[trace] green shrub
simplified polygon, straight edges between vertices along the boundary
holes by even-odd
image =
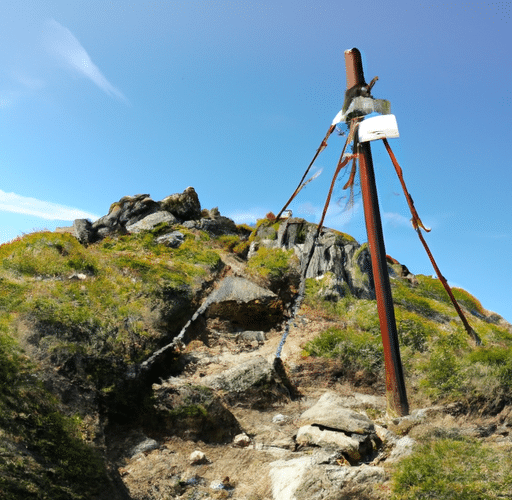
[[[510,498],[512,494],[512,461],[509,452],[503,449],[494,449],[480,442],[463,439],[440,439],[430,441],[422,445],[412,455],[398,462],[392,478],[393,488],[393,500],[421,500],[425,499],[446,500],[482,500],[502,498]]]
[[[331,327],[314,339],[306,344],[303,354],[320,357],[333,358],[339,360],[345,369],[350,372],[355,372],[363,370],[370,374],[377,375],[382,371],[383,365],[383,350],[380,335],[375,335],[369,332],[359,331],[348,328],[344,330],[333,327]]]
[[[422,287],[413,287],[402,280],[392,280],[392,293],[394,303],[408,310],[424,316],[426,318],[444,321],[448,321],[453,314],[456,314],[453,308],[445,302],[439,302],[437,296],[433,297],[428,293],[422,293]]]
[[[321,313],[325,317],[333,319],[345,318],[352,307],[357,308],[358,300],[354,299],[348,287],[348,285],[344,284],[344,290],[345,294],[336,301],[330,300],[325,300],[319,293],[325,285],[327,280],[331,278],[331,273],[326,273],[322,279],[308,278],[306,281],[304,306]]]
[[[498,379],[504,390],[508,393],[512,388],[512,347],[492,346],[494,347],[481,347],[469,353],[468,360],[471,364],[480,364],[488,366],[493,369],[493,373]]]
[[[380,336],[380,323],[376,300],[371,300],[361,299],[356,302],[351,312],[349,324],[353,325],[353,326],[368,332],[372,333],[373,336]]]
[[[429,276],[417,275],[418,285],[415,289],[415,293],[424,297],[427,298],[433,299],[440,302],[451,305],[451,301],[449,296],[440,280]],[[479,300],[477,299],[468,292],[460,288],[455,287],[451,289],[456,300],[470,311],[475,311],[480,314],[485,314],[485,311]]]
[[[236,235],[222,235],[217,238],[217,240],[223,248],[230,252],[233,252],[234,247],[238,245],[240,242],[240,238]]]
[[[12,383],[15,382],[18,375],[18,368],[20,364],[20,357],[16,347],[15,341],[7,334],[5,326],[4,328],[0,328],[0,392],[4,393],[9,392],[12,388]]]
[[[427,362],[418,367],[424,378],[421,383],[427,394],[435,399],[446,397],[453,399],[463,397],[467,390],[467,379],[464,373],[465,362],[464,361],[464,349],[467,349],[467,340],[461,332],[449,334],[443,334],[434,341],[430,355]]]
[[[412,351],[423,352],[427,350],[428,348],[429,341],[435,333],[435,328],[431,326],[427,320],[420,316],[412,314],[410,312],[401,310],[397,307],[395,308],[397,329],[400,345],[410,347]]]
[[[468,292],[460,288],[454,287],[456,288],[452,288],[452,292],[457,302],[467,308],[471,312],[476,312],[480,314],[485,314],[485,311],[479,300],[477,299]]]

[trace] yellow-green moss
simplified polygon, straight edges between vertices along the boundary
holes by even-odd
[[[290,270],[290,266],[294,257],[294,252],[292,249],[287,251],[280,249],[261,247],[249,260],[247,266],[249,270],[264,278],[277,279],[282,277]]]
[[[98,264],[94,255],[82,246],[78,242],[73,236],[67,233],[58,233],[45,232],[30,234],[9,244],[0,246],[0,264],[3,269],[23,275],[46,277],[54,277],[68,275],[75,271],[85,272],[93,274],[97,271]]]
[[[332,230],[336,236],[341,237],[343,241],[353,243],[351,242],[357,243],[356,239],[350,235],[346,233],[336,230],[332,229]]]

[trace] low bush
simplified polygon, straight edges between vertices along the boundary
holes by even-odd
[[[364,371],[368,375],[374,377],[380,377],[383,367],[383,350],[380,336],[370,332],[359,331],[348,328],[343,330],[332,326],[313,340],[307,343],[304,349],[303,355],[320,357],[333,358],[338,359],[348,374],[353,374],[360,371]]]
[[[249,259],[247,267],[251,271],[257,275],[271,280],[282,279],[288,272],[292,264],[292,260],[294,259],[294,251],[292,250],[285,251],[281,249],[274,249],[265,247],[261,247],[251,259]]]
[[[393,500],[422,500],[426,499],[445,500],[488,500],[502,498],[510,498],[512,494],[512,460],[509,450],[496,448],[478,441],[466,439],[433,439],[422,445],[410,456],[402,460],[396,465],[392,480],[393,486]]]

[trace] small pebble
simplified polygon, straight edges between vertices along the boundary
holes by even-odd
[[[247,447],[251,443],[251,439],[244,433],[238,435],[234,437],[233,443],[235,446],[242,447]]]
[[[198,465],[203,464],[208,462],[208,460],[203,452],[199,450],[195,450],[190,456],[190,464],[193,465]]]
[[[272,421],[274,424],[283,425],[287,422],[288,418],[285,416],[281,414],[278,414],[273,417]]]
[[[218,480],[215,480],[211,482],[209,488],[215,490],[223,490],[225,487],[222,481]]]

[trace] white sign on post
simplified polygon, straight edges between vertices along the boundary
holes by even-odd
[[[397,122],[395,116],[391,114],[387,114],[385,115],[377,116],[366,119],[359,124],[358,131],[358,139],[360,143],[386,138],[395,138],[399,137]]]

